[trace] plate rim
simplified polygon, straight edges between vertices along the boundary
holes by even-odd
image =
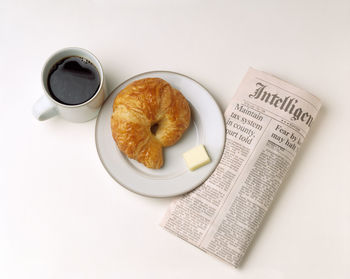
[[[100,109],[96,118],[94,135],[95,137],[95,145],[100,161],[107,172],[113,180],[129,191],[134,193],[145,197],[158,198],[167,198],[179,196],[187,193],[192,191],[205,182],[215,170],[217,166],[220,162],[223,155],[226,142],[226,128],[225,124],[223,125],[224,127],[223,144],[220,150],[221,153],[218,160],[216,165],[210,172],[206,178],[200,180],[197,185],[186,191],[185,192],[181,191],[181,192],[169,195],[154,195],[141,193],[136,191],[118,180],[109,170],[102,159],[99,148],[98,149],[97,130],[98,120],[102,112],[102,108],[105,103],[112,96],[114,91],[118,89],[119,87],[133,79],[143,75],[158,73],[168,73],[178,75],[186,78],[196,83],[206,90],[216,105],[220,112],[220,117],[223,124],[225,121],[223,113],[220,107],[215,99],[208,89],[199,82],[192,78],[184,74],[172,71],[166,70],[153,70],[144,72],[134,75],[118,84],[118,85],[111,90],[109,94],[103,103]]]

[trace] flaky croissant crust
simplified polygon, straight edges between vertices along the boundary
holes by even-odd
[[[146,78],[132,82],[121,91],[116,97],[113,104],[113,113],[111,119],[111,123],[112,135],[119,149],[130,158],[135,159],[149,168],[157,169],[162,167],[163,163],[162,147],[170,146],[176,143],[181,137],[190,124],[191,114],[189,105],[187,101],[181,93],[164,80],[159,78]],[[154,135],[151,128],[155,124],[159,125]]]

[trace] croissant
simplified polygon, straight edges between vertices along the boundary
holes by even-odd
[[[142,163],[148,168],[157,169],[163,167],[163,155],[162,151],[163,147],[174,145],[181,137],[190,124],[191,114],[189,104],[183,95],[164,80],[160,78],[145,78],[133,82],[126,86],[116,97],[113,104],[113,112],[111,118],[111,125],[112,135],[119,149],[130,158]]]

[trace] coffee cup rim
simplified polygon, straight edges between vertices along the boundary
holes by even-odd
[[[43,88],[46,95],[51,101],[57,105],[68,108],[75,108],[84,106],[93,101],[98,95],[104,83],[104,74],[102,66],[100,62],[96,56],[90,51],[86,49],[78,47],[67,47],[56,51],[46,60],[42,69],[41,75],[42,83]],[[97,69],[100,76],[100,83],[98,88],[95,93],[91,98],[84,102],[80,104],[70,105],[61,103],[57,101],[49,94],[47,86],[47,78],[48,74],[47,73],[55,63],[62,59],[70,56],[80,56],[89,60]],[[64,53],[67,52],[67,55],[63,55],[63,56],[59,58],[54,58]],[[71,50],[74,54],[68,54]],[[91,56],[95,61],[91,61]],[[86,57],[86,53],[90,57]],[[76,54],[80,52],[82,54]]]

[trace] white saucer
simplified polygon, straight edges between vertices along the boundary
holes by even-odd
[[[220,160],[224,148],[225,138],[225,123],[220,109],[208,91],[193,79],[177,73],[165,71],[155,71],[139,74],[129,79],[114,89],[103,105],[97,118],[95,132],[96,146],[101,161],[107,171],[119,184],[136,193],[147,196],[156,197],[169,197],[183,194],[194,189],[205,181],[214,170]],[[119,150],[112,137],[110,126],[110,120],[112,113],[112,108],[113,102],[117,94],[128,84],[136,80],[151,77],[158,77],[164,79],[183,94],[190,104],[191,108],[192,118],[190,126],[181,139],[174,146],[168,147],[163,149],[164,155],[164,165],[161,169],[157,170],[148,169],[136,161],[128,158]],[[200,168],[194,171],[189,171],[182,156],[184,152],[198,145],[203,143],[212,161],[207,165]]]

